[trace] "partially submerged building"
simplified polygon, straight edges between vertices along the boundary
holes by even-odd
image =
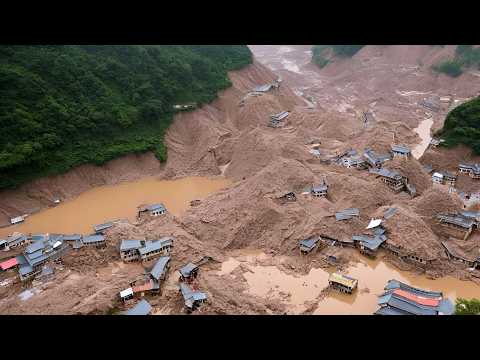
[[[457,179],[457,175],[453,173],[446,171],[437,171],[439,172],[434,172],[432,175],[432,182],[434,183],[451,186],[455,186],[456,181]]]
[[[392,190],[395,192],[399,192],[403,190],[407,182],[407,178],[403,176],[398,172],[394,170],[390,170],[385,168],[376,169],[378,168],[371,168],[369,171],[370,173],[375,174]]]
[[[328,186],[327,184],[324,184],[320,185],[313,185],[310,190],[311,195],[315,197],[326,197],[327,195],[328,190]]]
[[[395,157],[404,158],[409,158],[411,155],[411,151],[407,146],[403,145],[391,145],[391,151],[393,155],[394,159]]]
[[[463,164],[459,164],[459,172],[463,174],[467,174],[473,179],[480,179],[480,164],[469,164],[461,163]]]
[[[101,235],[90,235],[88,236],[83,236],[81,240],[80,241],[83,246],[99,248],[103,248],[106,247],[106,241],[105,236]]]
[[[139,210],[138,214],[140,217],[140,214],[145,213],[149,213],[150,216],[154,217],[159,216],[164,214],[168,211],[167,210],[163,203],[161,203],[157,204],[149,205]]]
[[[380,168],[384,162],[385,162],[391,159],[391,155],[386,155],[378,154],[371,149],[366,148],[363,154],[363,155],[368,165],[375,168]]]
[[[458,213],[452,214],[440,214],[436,217],[438,222],[446,228],[449,229],[451,233],[453,232],[452,236],[460,238],[466,240],[472,232],[477,223],[474,219],[470,218]]]
[[[444,299],[441,292],[428,291],[412,287],[396,280],[390,280],[385,287],[385,293],[379,296],[378,305],[381,307],[374,313],[377,315],[450,315],[454,313],[454,307],[452,303],[449,299]]]
[[[196,291],[192,290],[188,285],[184,283],[180,283],[179,285],[181,293],[184,299],[185,307],[188,311],[194,311],[200,306],[207,301],[207,296],[204,292]]]
[[[281,127],[284,122],[289,115],[289,112],[287,111],[282,111],[282,112],[270,116],[270,119],[269,126],[274,127]]]
[[[122,240],[120,247],[120,255],[121,259],[125,262],[142,261],[147,261],[157,257],[160,255],[168,255],[173,247],[173,237],[165,237],[158,240]]]
[[[305,239],[304,239],[299,242],[299,246],[301,254],[306,254],[310,253],[313,249],[315,249],[321,237],[317,236],[312,236],[312,237]]]
[[[104,224],[95,225],[94,228],[95,234],[102,234],[102,235],[110,228],[114,226],[114,223],[112,222],[102,223]]]
[[[330,287],[345,293],[351,294],[357,287],[358,285],[358,280],[346,275],[344,275],[337,273],[332,273],[329,277],[328,283],[329,282]]]
[[[152,306],[144,299],[139,302],[133,307],[127,311],[122,313],[122,315],[135,315],[139,316],[144,315],[142,316],[148,315],[150,314],[152,310]]]

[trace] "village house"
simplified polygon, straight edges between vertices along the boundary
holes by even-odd
[[[269,126],[273,127],[277,127],[281,126],[281,125],[285,119],[289,116],[289,112],[287,111],[282,111],[282,112],[270,116],[270,121]]]
[[[170,256],[163,256],[159,258],[150,272],[150,274],[151,278],[159,282],[165,280],[168,270],[170,267],[170,263],[171,259]]]
[[[427,109],[432,111],[437,112],[440,110],[440,106],[435,100],[431,99],[423,99],[419,104]]]
[[[358,284],[358,280],[348,276],[337,273],[332,273],[329,277],[329,286],[334,289],[338,290],[342,292],[350,294],[357,288]]]
[[[461,163],[463,164],[459,164],[459,172],[463,174],[467,174],[473,179],[480,179],[480,164],[469,164]]]
[[[320,185],[313,185],[310,191],[311,195],[314,197],[326,197],[327,195],[328,190],[328,186],[327,184],[324,184]]]
[[[385,287],[385,293],[379,296],[378,305],[381,307],[374,313],[377,315],[451,315],[454,311],[453,303],[448,299],[444,299],[441,292],[428,291],[412,287],[396,280],[390,280]]]
[[[81,243],[85,246],[91,247],[102,248],[106,247],[106,240],[104,236],[102,235],[91,235],[89,236],[85,236],[81,239]]]
[[[318,242],[320,239],[320,237],[318,236],[312,236],[312,237],[299,241],[300,253],[305,255],[309,253],[316,247]]]
[[[23,254],[18,256],[17,260],[19,264],[19,275],[21,280],[24,281],[29,279],[42,271],[42,266],[49,260],[55,260],[66,254],[71,247],[64,241],[61,235],[51,234],[53,235],[48,235],[32,237],[33,241],[25,250]]]
[[[366,162],[364,158],[358,155],[352,155],[354,156],[344,157],[342,160],[343,165],[347,168],[355,168],[359,170],[362,170],[367,168],[367,166]]]
[[[394,158],[398,157],[401,158],[409,158],[411,155],[411,151],[407,146],[403,145],[391,145],[391,151],[393,155]]]
[[[446,185],[451,186],[455,186],[455,184],[457,179],[457,175],[449,172],[447,171],[442,171],[440,172],[434,172],[432,175],[432,182],[434,183]]]
[[[282,203],[289,202],[294,202],[297,200],[294,192],[283,192],[279,193],[280,196],[276,198]]]
[[[181,294],[182,294],[187,311],[193,311],[197,309],[201,304],[205,303],[207,299],[207,295],[203,292],[197,291],[192,290],[188,285],[184,283],[179,284]]]
[[[384,168],[377,169],[372,167],[369,171],[370,173],[378,175],[381,179],[389,188],[395,192],[399,192],[403,190],[405,186],[406,181],[406,177],[403,176],[395,170],[391,170]]]
[[[158,240],[151,241],[143,240],[122,240],[120,247],[120,255],[121,259],[125,262],[142,261],[148,261],[161,255],[168,255],[173,247],[173,237],[165,237]]]
[[[166,213],[166,207],[161,203],[157,204],[155,204],[147,206],[139,210],[138,215],[139,215],[145,212],[149,212],[150,216],[154,217],[162,215]]]
[[[183,281],[189,282],[197,277],[199,268],[198,266],[192,263],[189,263],[183,267],[179,270],[181,277],[180,275],[180,280]]]
[[[26,244],[28,241],[28,239],[26,235],[19,233],[15,233],[7,237],[5,246],[3,247],[7,250],[13,249]]]
[[[442,225],[448,229],[453,230],[454,232],[453,236],[458,237],[464,240],[466,240],[472,232],[476,223],[476,221],[470,218],[464,216],[460,214],[438,214],[437,217],[438,222]]]
[[[351,237],[356,247],[359,248],[360,253],[370,257],[375,258],[380,247],[387,239],[386,235],[382,234],[373,236],[365,235],[355,235]]]
[[[114,223],[112,222],[108,222],[103,224],[95,225],[94,228],[95,234],[104,235],[105,231],[114,226]]]
[[[125,302],[134,298],[134,295],[132,287],[130,287],[124,290],[120,291],[120,299]]]
[[[455,239],[449,239],[449,241],[442,241],[441,243],[444,248],[448,258],[451,260],[462,263],[466,265],[470,268],[475,268],[480,269],[480,256],[471,256],[471,254],[466,254],[463,252],[459,252],[457,248],[454,243]]]
[[[14,225],[19,223],[24,222],[24,216],[18,216],[10,219],[11,225]]]
[[[2,271],[5,271],[13,269],[17,269],[19,265],[18,261],[15,257],[0,263],[0,267]]]
[[[122,315],[132,315],[141,316],[150,315],[150,314],[152,310],[152,306],[144,299],[143,299],[139,302],[133,307],[127,311],[122,313]]]
[[[367,148],[364,152],[363,155],[368,165],[375,168],[380,168],[384,162],[385,162],[391,159],[390,155],[380,155],[376,153],[372,150]]]

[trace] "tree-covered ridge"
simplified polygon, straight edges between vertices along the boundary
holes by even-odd
[[[442,144],[449,147],[461,144],[471,147],[476,154],[480,154],[480,97],[477,97],[453,109],[448,115],[445,121],[443,129],[439,131],[438,135],[446,141]]]
[[[438,72],[444,73],[452,77],[457,77],[461,75],[466,68],[472,67],[480,69],[480,48],[474,48],[473,45],[457,45],[454,58],[450,59],[444,60],[433,66],[433,69]]]
[[[15,186],[36,177],[64,172],[74,166],[89,162],[100,164],[126,153],[153,150],[160,160],[166,160],[166,150],[163,144],[163,136],[173,117],[172,106],[177,103],[192,102],[199,104],[213,101],[218,91],[231,85],[226,72],[252,63],[252,56],[248,46],[200,45],[40,45],[36,46],[0,46],[0,177],[0,188]]]
[[[326,54],[330,48],[334,55],[340,57],[351,57],[361,50],[365,45],[314,45],[312,49],[312,57],[314,62],[321,68],[328,64],[330,60],[326,56]]]

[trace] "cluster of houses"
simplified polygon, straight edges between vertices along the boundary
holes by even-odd
[[[378,315],[452,315],[454,312],[454,304],[448,299],[443,298],[443,294],[440,292],[429,291],[413,287],[396,280],[389,280],[385,288],[385,292],[379,296],[378,301],[379,309],[373,314]]]

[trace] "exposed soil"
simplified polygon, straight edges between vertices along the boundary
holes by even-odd
[[[417,103],[425,97],[452,94],[466,99],[480,91],[480,81],[473,82],[471,73],[452,79],[431,72],[430,65],[453,51],[448,46],[443,49],[424,46],[367,46],[350,60],[337,60],[321,70],[309,63],[309,47],[271,46],[258,51],[258,61],[245,69],[229,74],[234,86],[222,92],[214,102],[195,111],[178,115],[167,134],[168,162],[161,168],[151,154],[118,159],[103,168],[85,166],[58,177],[39,180],[20,189],[2,194],[0,208],[5,218],[46,206],[57,196],[72,197],[93,186],[151,175],[172,179],[190,175],[223,175],[235,182],[225,189],[210,195],[178,217],[171,215],[154,219],[146,219],[138,224],[123,223],[108,231],[108,249],[74,251],[64,259],[64,271],[58,271],[54,282],[27,300],[19,299],[20,284],[4,287],[5,297],[0,303],[0,313],[104,313],[112,309],[122,309],[117,293],[145,271],[141,264],[119,264],[118,248],[121,239],[144,238],[149,239],[169,235],[175,237],[170,276],[163,286],[162,295],[149,299],[158,314],[182,313],[182,299],[176,286],[179,267],[207,255],[217,260],[202,266],[195,287],[207,293],[209,302],[193,314],[281,314],[287,312],[312,313],[327,295],[321,288],[309,288],[313,295],[290,294],[280,286],[272,292],[253,291],[249,273],[265,271],[254,266],[274,267],[293,277],[307,276],[315,269],[329,269],[323,258],[330,254],[339,257],[337,269],[346,271],[359,260],[348,249],[324,248],[305,258],[298,254],[298,241],[311,235],[320,234],[337,239],[349,239],[353,235],[363,233],[370,218],[380,216],[392,205],[400,210],[384,224],[392,242],[420,255],[436,259],[434,267],[427,272],[386,255],[383,260],[407,271],[414,271],[430,277],[449,275],[476,281],[475,272],[467,272],[464,265],[448,262],[440,242],[444,240],[432,218],[439,212],[461,209],[461,203],[457,197],[440,188],[434,188],[422,165],[429,163],[445,170],[455,169],[456,161],[465,157],[457,150],[429,150],[419,159],[391,160],[384,167],[398,170],[417,187],[418,196],[412,199],[406,192],[395,194],[371,173],[334,165],[324,165],[309,152],[308,142],[318,142],[321,154],[334,155],[351,148],[362,151],[366,146],[384,154],[394,141],[414,147],[421,140],[414,130],[424,118],[434,117],[434,128],[443,122],[447,109],[433,114]],[[220,274],[223,262],[244,256],[236,252],[254,248],[268,255],[256,265],[240,264],[228,273]],[[279,73],[283,80],[280,89],[255,97],[248,97],[243,108],[238,103],[254,86],[274,81]],[[326,180],[329,185],[328,198],[316,199],[301,193],[306,187]],[[292,111],[284,128],[275,129],[267,126],[270,115],[284,110]],[[350,207],[360,208],[360,217],[338,223],[333,216],[335,212]],[[297,201],[283,204],[275,198],[290,191],[297,192]],[[374,114],[374,120],[365,127],[361,115],[368,110]],[[291,303],[297,305],[298,295],[305,302],[292,311]],[[259,62],[264,61],[275,69],[275,73]],[[369,286],[361,286],[362,293],[369,294]],[[270,267],[270,276],[282,276]],[[449,154],[451,160],[444,162],[442,153]]]

